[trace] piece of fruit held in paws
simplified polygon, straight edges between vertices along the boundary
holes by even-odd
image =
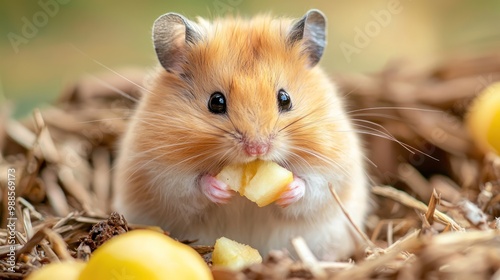
[[[257,250],[247,245],[239,243],[225,237],[222,237],[218,239],[217,238],[212,255],[212,263],[217,266],[226,267],[231,269],[238,270],[253,264],[262,262],[262,258]]]
[[[239,164],[229,165],[223,168],[220,173],[216,176],[216,179],[226,184],[231,189],[238,192],[243,196],[254,202],[260,207],[270,204],[275,201],[281,206],[287,206],[299,199],[303,196],[305,188],[304,183],[301,179],[293,176],[292,172],[271,161],[256,160],[246,164]]]

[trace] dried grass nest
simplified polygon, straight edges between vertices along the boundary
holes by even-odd
[[[292,261],[285,252],[274,252],[265,257],[264,263],[236,272],[213,269],[215,279],[489,279],[500,279],[500,220],[500,183],[500,159],[498,155],[483,153],[472,143],[462,121],[472,100],[483,88],[500,79],[500,54],[490,54],[479,57],[456,58],[425,69],[412,68],[410,63],[395,62],[377,74],[335,74],[333,78],[348,98],[350,114],[368,134],[364,135],[373,182],[371,189],[375,203],[374,211],[366,220],[367,231],[359,250],[348,262],[320,262],[308,253],[307,245],[296,240],[295,245],[301,259]],[[142,226],[129,224],[117,213],[110,215],[109,205],[112,163],[116,152],[116,140],[124,130],[135,100],[140,96],[139,86],[146,71],[129,69],[114,73],[85,77],[64,91],[56,103],[33,112],[32,116],[20,121],[11,118],[9,104],[4,104],[0,112],[0,180],[1,184],[0,233],[0,279],[22,279],[33,270],[48,263],[74,258],[87,259],[94,250],[110,237]],[[16,256],[14,272],[9,271],[8,216],[15,214],[15,230]],[[15,168],[16,200],[15,213],[9,212],[8,203],[7,175],[10,168]],[[198,246],[198,250],[210,264],[209,254],[212,248]],[[120,92],[133,97],[127,99]]]

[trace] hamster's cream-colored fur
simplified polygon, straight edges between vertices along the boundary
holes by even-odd
[[[287,249],[293,252],[290,240],[301,235],[315,254],[322,259],[336,259],[348,257],[354,250],[356,237],[347,220],[329,191],[329,183],[333,186],[356,224],[362,227],[367,210],[367,182],[359,140],[344,109],[342,97],[318,63],[325,47],[326,23],[324,15],[316,10],[311,10],[302,18],[293,20],[262,15],[248,20],[236,17],[217,19],[211,22],[201,19],[195,23],[176,13],[165,14],[154,23],[153,38],[160,65],[145,84],[146,90],[135,111],[120,147],[116,166],[114,208],[132,223],[159,225],[178,239],[198,240],[198,244],[212,245],[218,237],[225,236],[258,249],[263,255],[274,249]],[[273,161],[292,171],[296,179],[288,192],[276,203],[261,208],[240,195],[235,195],[213,177],[227,164],[247,162],[257,159]],[[214,92],[220,92],[225,98],[226,112],[215,113],[208,108]],[[281,89],[290,96],[291,107],[286,110],[280,107],[277,97]]]

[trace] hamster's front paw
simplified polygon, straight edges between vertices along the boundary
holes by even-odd
[[[236,193],[230,189],[228,185],[221,181],[210,175],[206,174],[200,178],[200,186],[203,193],[213,202],[219,204],[224,204],[230,201],[230,198]]]
[[[288,190],[282,193],[278,199],[276,200],[276,204],[284,208],[296,202],[302,198],[304,196],[305,192],[305,181],[300,178],[296,176],[294,176],[294,180],[288,185]]]

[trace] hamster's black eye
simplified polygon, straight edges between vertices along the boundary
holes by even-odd
[[[211,95],[209,100],[208,103],[208,108],[212,113],[217,114],[225,114],[226,112],[226,100],[224,95],[220,92],[216,92]]]
[[[281,89],[278,92],[277,98],[279,109],[281,112],[285,112],[290,110],[292,106],[292,104],[291,99],[289,95],[285,90]]]

